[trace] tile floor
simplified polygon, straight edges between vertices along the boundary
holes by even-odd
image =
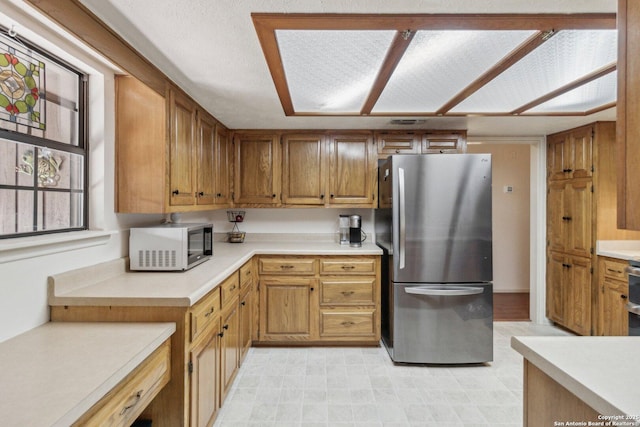
[[[251,348],[213,427],[258,426],[382,426],[432,426],[437,427],[522,426],[522,356],[510,348],[510,337],[514,335],[564,335],[568,333],[550,326],[541,326],[526,322],[496,322],[494,329],[494,362],[479,366],[419,366],[393,365],[385,348]]]

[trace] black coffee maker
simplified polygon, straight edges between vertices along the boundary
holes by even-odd
[[[367,238],[361,228],[361,215],[349,215],[349,245],[352,247],[361,247],[363,241]]]

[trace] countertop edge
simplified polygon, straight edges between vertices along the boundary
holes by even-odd
[[[604,415],[619,414],[624,414],[624,411],[612,404],[590,388],[586,386],[580,381],[567,373],[547,358],[539,353],[523,342],[516,336],[511,336],[511,347],[519,353],[528,361],[537,367],[548,376],[561,385],[599,413]],[[629,416],[635,414],[625,414]]]

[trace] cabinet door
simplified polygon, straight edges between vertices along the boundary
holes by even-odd
[[[546,313],[548,318],[553,321],[565,326],[565,300],[566,300],[564,283],[565,281],[565,273],[567,262],[564,255],[553,252],[548,254],[547,261],[546,305]]]
[[[236,301],[229,305],[223,314],[221,322],[221,342],[220,351],[221,356],[220,363],[221,387],[220,398],[221,396],[220,404],[221,406],[230,389],[237,372],[239,357],[239,324],[240,326],[239,318],[238,301],[236,297]]]
[[[185,96],[175,90],[171,90],[170,121],[170,189],[171,195],[170,204],[174,206],[179,205],[193,205],[196,191],[194,169],[194,155],[196,112],[195,104]]]
[[[215,201],[215,193],[216,147],[215,120],[206,113],[198,111],[198,137],[196,153],[196,169],[197,173],[196,182],[197,187],[196,200],[198,205],[213,205]]]
[[[567,305],[565,312],[566,316],[567,327],[580,335],[591,335],[591,293],[592,284],[591,259],[587,258],[571,257],[566,269],[568,273],[566,280],[567,297],[565,301]]]
[[[372,207],[374,199],[373,175],[375,170],[372,137],[368,134],[357,135],[333,136],[330,145],[330,176],[329,180],[330,186],[330,204],[352,204]]]
[[[617,146],[617,152],[619,169],[618,174],[618,227],[633,230],[640,230],[640,187],[638,183],[640,179],[640,129],[640,104],[637,100],[637,95],[640,91],[640,55],[640,2],[633,0],[618,0],[617,16],[619,53],[617,61],[618,79],[617,85],[618,93],[616,106]]]
[[[560,134],[549,135],[547,138],[547,176],[550,181],[561,180],[567,178],[568,163],[569,143],[569,137],[568,133],[562,133]]]
[[[325,201],[326,161],[324,135],[285,135],[283,139],[282,150],[283,160],[282,183],[282,203],[292,205],[323,205]]]
[[[423,136],[422,145],[422,153],[462,153],[466,152],[466,132],[435,132],[431,133],[428,133]]]
[[[565,199],[566,194],[564,182],[551,182],[548,187],[547,204],[547,238],[548,249],[554,251],[564,251],[568,225],[567,219],[568,215]]]
[[[601,283],[601,293],[600,310],[602,330],[600,334],[610,336],[628,336],[628,313],[625,307],[628,299],[628,283],[605,277]]]
[[[317,335],[317,319],[318,305],[315,288],[316,280],[312,278],[278,277],[260,277],[260,328],[259,332],[261,341],[302,341],[315,339]]]
[[[378,156],[380,158],[385,158],[389,155],[396,154],[415,154],[420,153],[421,135],[415,132],[377,132],[375,136]]]
[[[570,148],[570,173],[572,178],[590,178],[592,174],[593,159],[592,152],[593,126],[587,126],[576,129],[570,133],[570,139],[571,143]]]
[[[219,362],[219,340],[218,333],[220,326],[220,320],[217,318],[207,334],[198,343],[194,345],[190,353],[190,362],[192,367],[192,371],[190,377],[191,427],[207,427],[212,425],[217,413],[219,406],[219,376],[218,372]]]
[[[231,187],[232,165],[232,154],[231,143],[227,129],[218,123],[215,130],[216,134],[215,141],[216,144],[215,149],[216,156],[215,171],[215,203],[218,207],[231,205]]]
[[[240,365],[244,359],[252,343],[252,331],[253,315],[252,311],[254,294],[252,286],[249,286],[248,291],[244,292],[240,300],[239,312],[240,324],[240,336],[239,341],[240,352],[238,365]]]
[[[573,181],[565,186],[566,196],[565,202],[569,207],[567,210],[568,214],[564,222],[568,225],[567,245],[566,250],[570,253],[577,256],[590,257],[592,250],[592,238],[593,224],[592,219],[593,205],[592,201],[593,197],[591,180],[580,180],[578,181]]]
[[[278,205],[280,201],[280,170],[279,139],[277,135],[237,135],[234,139],[235,151],[235,171],[234,200],[235,204],[251,204]]]

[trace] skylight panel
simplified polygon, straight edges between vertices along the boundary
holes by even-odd
[[[276,37],[293,105],[296,112],[340,113],[344,112],[359,113],[385,57],[391,43],[395,35],[395,31],[365,31],[347,30],[343,31],[291,30],[276,30]]]

